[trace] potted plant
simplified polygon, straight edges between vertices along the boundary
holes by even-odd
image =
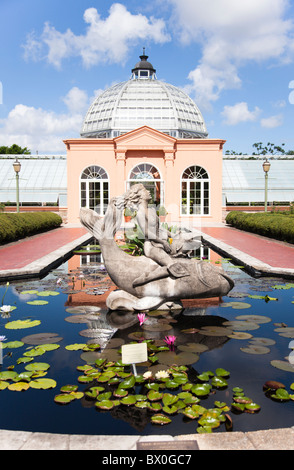
[[[124,210],[124,216],[125,222],[129,222],[135,215],[135,211],[131,210],[130,208],[126,207]]]
[[[165,221],[165,218],[167,214],[167,212],[164,206],[160,206],[157,212],[158,215],[161,222]]]

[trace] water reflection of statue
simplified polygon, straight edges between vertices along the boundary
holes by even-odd
[[[112,310],[144,310],[153,309],[163,304],[177,302],[185,298],[200,298],[226,295],[232,288],[234,283],[220,268],[205,262],[192,259],[187,256],[192,247],[199,246],[199,240],[195,241],[192,233],[176,233],[170,246],[168,239],[172,234],[161,227],[154,208],[149,208],[150,193],[140,184],[134,186],[123,195],[112,199],[109,204],[104,219],[89,209],[81,209],[80,214],[81,223],[92,233],[99,242],[105,266],[111,279],[119,289],[110,293],[107,299],[107,306]],[[133,257],[119,248],[114,239],[115,234],[120,229],[123,211],[125,207],[134,207],[137,212],[137,221],[144,236],[144,255]]]

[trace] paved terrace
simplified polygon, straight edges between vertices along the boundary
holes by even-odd
[[[191,445],[200,450],[287,450],[294,449],[294,427],[292,428],[264,430],[251,432],[240,432],[170,436],[166,435],[139,436],[67,435],[20,431],[0,430],[0,450],[104,450],[133,451],[144,447],[149,450],[159,450],[190,449]],[[89,241],[91,238],[84,228],[64,226],[55,230],[0,247],[0,282],[21,277],[25,278],[45,274],[47,270],[57,265],[67,258],[73,250]],[[218,250],[224,255],[243,265],[253,273],[261,275],[279,275],[285,277],[294,278],[294,246],[234,229],[224,225],[217,227],[202,227],[202,238],[210,247]]]

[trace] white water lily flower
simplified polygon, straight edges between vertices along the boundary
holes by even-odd
[[[143,374],[144,379],[148,379],[152,377],[152,372],[150,371],[148,371]]]
[[[158,379],[168,378],[169,377],[169,373],[165,370],[161,370],[159,371],[155,374],[155,378]]]
[[[0,307],[1,311],[5,313],[9,313],[12,309],[13,308],[9,305],[2,305],[4,306]]]

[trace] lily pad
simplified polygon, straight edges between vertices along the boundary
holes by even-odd
[[[251,344],[257,346],[257,345],[264,346],[270,346],[275,344],[277,342],[274,340],[269,338],[257,337],[252,337],[252,339],[248,342]]]
[[[55,388],[56,386],[56,381],[52,379],[48,378],[40,378],[30,382],[29,385],[31,388],[38,389],[46,389]]]
[[[102,410],[109,410],[113,408],[114,406],[114,405],[113,401],[109,400],[103,400],[101,401],[97,401],[95,404],[96,407]]]
[[[45,371],[49,369],[50,367],[50,365],[46,363],[42,363],[36,362],[35,363],[31,363],[25,366],[25,369],[29,371]]]
[[[180,365],[190,365],[195,363],[199,360],[199,356],[198,355],[193,353],[181,352],[177,354],[173,351],[166,351],[158,353],[159,362],[162,364],[169,365],[171,366],[175,364]]]
[[[61,405],[67,404],[76,399],[75,398],[73,395],[69,394],[59,394],[54,397],[54,401],[59,404],[63,404]]]
[[[18,376],[17,372],[13,371],[1,371],[0,374],[0,380],[8,381],[6,380],[12,380]]]
[[[290,372],[294,372],[294,365],[290,364],[288,361],[276,360],[272,360],[271,363],[272,366],[276,368],[280,369],[284,371]]]
[[[252,322],[256,322],[254,323],[261,324],[271,322],[271,318],[261,315],[241,315],[236,317],[237,320],[242,320]]]
[[[205,351],[209,349],[208,348],[206,345],[199,343],[186,343],[188,344],[178,346],[178,350],[185,352],[200,353]]]
[[[22,391],[27,390],[30,386],[28,382],[24,382],[20,381],[21,382],[18,382],[11,384],[8,385],[8,389],[12,391]]]
[[[251,334],[243,331],[232,331],[234,332],[230,335],[227,336],[232,339],[236,339],[240,340],[249,339],[253,337]]]
[[[58,333],[36,333],[38,334],[29,335],[23,338],[22,339],[23,342],[27,344],[36,345],[40,345],[44,344],[55,343],[61,341],[63,338],[58,335]]]
[[[227,336],[231,334],[232,334],[233,330],[229,328],[225,327],[217,326],[204,326],[199,330],[199,334],[210,336]]]
[[[223,323],[225,325],[233,329],[234,330],[241,331],[254,330],[259,328],[260,326],[258,323],[254,322],[245,321],[235,320],[237,321],[231,320],[233,321],[227,321]]]
[[[153,424],[157,424],[162,425],[169,424],[171,421],[171,419],[166,416],[162,414],[157,414],[151,417],[151,421]]]
[[[34,295],[38,294],[39,291],[37,290],[25,290],[19,293],[22,295],[32,295],[36,294]]]
[[[5,326],[6,329],[21,329],[28,328],[40,325],[42,323],[38,320],[31,320],[27,319],[25,320],[17,320],[6,323]]]
[[[247,347],[240,348],[241,351],[250,354],[258,354],[256,355],[266,354],[270,352],[270,350],[268,347],[264,346],[252,345],[250,345]]]
[[[50,302],[43,300],[36,300],[32,301],[28,301],[27,304],[36,306],[40,306],[48,304]]]
[[[23,346],[25,344],[21,341],[10,341],[12,342],[2,343],[2,349],[8,348],[9,349],[13,349],[18,348]]]
[[[50,296],[55,296],[59,295],[59,292],[55,291],[41,291],[36,294],[39,296],[45,296],[43,297]]]
[[[234,302],[228,302],[220,304],[221,307],[230,307],[234,309],[246,309],[251,307],[251,304],[244,302],[237,302],[232,301]]]

